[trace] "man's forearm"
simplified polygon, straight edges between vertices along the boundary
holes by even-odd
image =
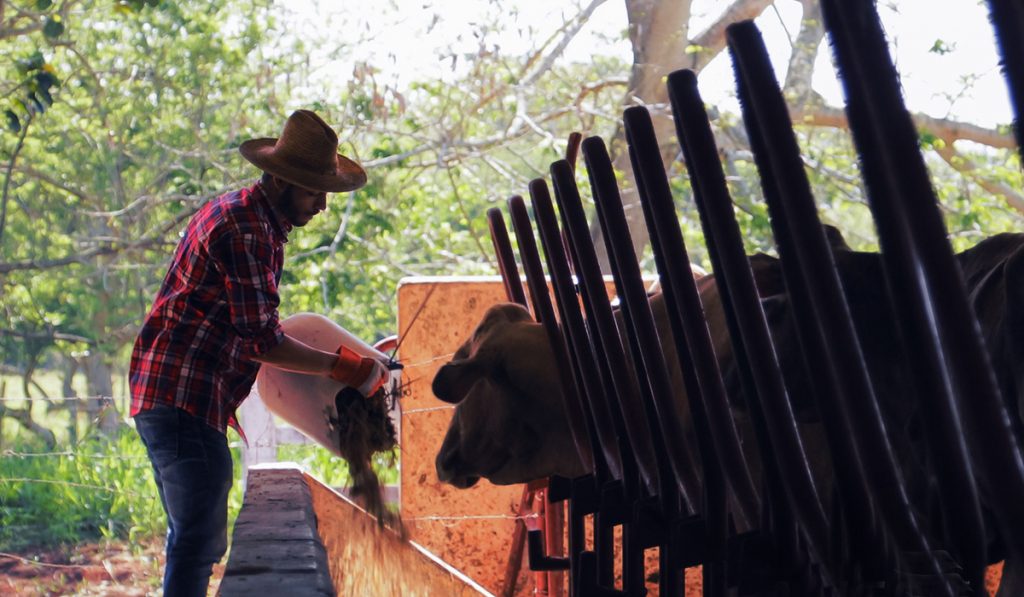
[[[314,348],[286,334],[283,342],[261,355],[251,358],[258,362],[289,371],[319,375],[329,375],[337,359],[337,354]]]

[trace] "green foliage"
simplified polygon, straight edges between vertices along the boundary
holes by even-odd
[[[47,454],[38,443],[29,441],[5,445],[5,452],[0,458],[0,551],[14,551],[30,546],[41,546],[103,538],[126,539],[133,543],[141,538],[157,536],[166,532],[165,517],[145,449],[134,430],[125,424],[113,438],[94,435],[65,450]],[[237,478],[229,501],[231,521],[237,516],[241,496]]]
[[[348,487],[351,482],[347,463],[320,446],[284,444],[278,447],[278,460],[285,462],[296,462],[326,485],[335,488]],[[399,472],[396,466],[397,453],[392,454],[375,454],[372,466],[382,485],[397,485],[399,480]]]
[[[941,39],[936,39],[929,51],[936,54],[943,55],[956,51],[956,43],[950,43]]]
[[[41,114],[54,104],[52,90],[61,84],[55,73],[54,66],[48,62],[41,51],[37,50],[13,61],[13,89],[6,94],[4,101],[6,105],[3,110],[6,121],[6,127],[9,132],[17,134],[36,116]],[[56,25],[51,25],[54,21],[48,20],[44,30],[48,37],[56,37],[64,29],[57,18]]]
[[[36,333],[69,333],[94,340],[96,349],[111,360],[123,354],[159,283],[179,229],[200,203],[255,173],[243,167],[234,150],[240,139],[280,124],[279,107],[250,89],[261,73],[279,66],[278,58],[262,60],[253,53],[274,20],[267,14],[270,2],[243,3],[223,0],[214,2],[157,3],[121,2],[113,12],[102,2],[83,2],[74,25],[58,45],[48,45],[43,36],[4,42],[19,50],[7,69],[0,62],[0,80],[18,82],[5,118],[8,129],[27,135],[15,161],[16,135],[0,136],[0,161],[15,160],[4,222],[0,222],[0,263],[60,263],[60,267],[28,267],[0,276],[0,328]],[[3,356],[24,354],[15,338]],[[26,40],[45,48],[24,54]],[[82,351],[83,345],[57,346],[53,348]],[[227,22],[238,28],[221,32]],[[48,118],[37,118],[44,107]]]

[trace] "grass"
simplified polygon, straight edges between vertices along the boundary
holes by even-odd
[[[347,463],[320,446],[314,445],[292,445],[286,444],[278,447],[278,461],[297,462],[323,483],[332,487],[346,487],[350,480]],[[379,454],[374,457],[373,467],[382,485],[397,485],[399,480],[399,471],[395,463],[398,456],[383,454]]]
[[[116,408],[123,422],[112,436],[102,435],[83,414],[79,416],[72,431],[71,416],[67,409],[55,408],[49,401],[33,399],[31,403],[34,420],[54,432],[57,438],[57,447],[49,448],[36,436],[7,416],[0,425],[0,551],[15,552],[30,548],[119,539],[132,542],[161,536],[165,531],[165,519],[146,452],[127,415],[128,404],[125,399],[116,399],[110,407]],[[348,486],[348,465],[317,445],[281,445],[278,450],[278,460],[297,462],[326,484],[337,487]],[[241,441],[232,430],[228,435],[235,464],[235,482],[229,497],[229,529],[233,524],[242,503],[241,462]],[[3,404],[11,408],[24,408],[27,403],[19,377],[0,376]],[[46,396],[61,396],[60,377],[54,372],[42,371],[34,377]],[[398,470],[388,457],[377,456],[375,467],[383,484],[397,484]],[[84,380],[76,379],[75,391],[84,396]],[[43,398],[37,389],[33,388],[31,398]]]

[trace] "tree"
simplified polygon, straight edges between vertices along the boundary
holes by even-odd
[[[638,104],[648,105],[653,110],[656,133],[663,146],[662,158],[667,170],[678,169],[679,154],[669,111],[665,109],[667,94],[663,77],[673,70],[688,68],[698,73],[725,48],[725,29],[731,23],[757,17],[774,2],[767,0],[734,0],[712,24],[695,36],[689,38],[690,3],[649,0],[626,0],[634,58],[634,64],[623,106]],[[793,49],[783,87],[794,121],[801,131],[813,136],[815,128],[833,128],[846,131],[848,127],[841,108],[827,106],[811,85],[814,64],[825,35],[818,0],[799,0],[804,12],[799,31],[792,43]],[[988,193],[1002,199],[1017,212],[1024,213],[1024,198],[1008,184],[979,164],[978,159],[954,148],[956,141],[965,140],[999,149],[1014,148],[1015,144],[1008,127],[992,130],[966,123],[916,114],[915,119],[921,129],[925,144],[955,170]],[[621,129],[614,134],[610,147],[615,167],[624,174],[622,195],[637,255],[643,253],[649,242],[640,209],[628,209],[638,206],[638,197],[630,182],[632,169],[625,150],[624,133]],[[726,122],[717,123],[726,157],[746,154],[750,150],[744,132]],[[604,243],[594,242],[605,267],[607,263]],[[596,224],[591,230],[595,241],[603,238]],[[849,173],[854,174],[853,164],[849,163]]]
[[[38,99],[11,105],[19,124],[0,137],[4,187],[0,212],[0,341],[3,362],[29,374],[41,366],[91,372],[89,395],[113,394],[127,364],[127,350],[158,286],[179,233],[196,208],[220,193],[251,181],[257,172],[237,156],[237,145],[245,138],[274,135],[292,108],[313,107],[340,131],[343,152],[362,162],[371,176],[366,188],[330,199],[327,214],[291,236],[282,286],[282,315],[303,311],[322,312],[368,340],[394,332],[394,290],[404,275],[493,273],[485,210],[524,190],[563,154],[570,131],[607,138],[629,202],[635,201],[619,123],[623,107],[640,103],[652,109],[694,260],[705,258],[668,111],[663,76],[680,67],[701,71],[724,47],[724,27],[738,19],[756,17],[772,7],[768,0],[734,0],[710,25],[693,32],[690,2],[627,1],[623,32],[607,33],[608,42],[628,38],[632,60],[596,55],[574,62],[565,57],[596,13],[610,4],[602,0],[581,2],[559,22],[516,23],[514,2],[486,2],[466,44],[426,49],[454,68],[448,76],[397,81],[385,58],[365,58],[350,66],[347,60],[374,31],[344,12],[331,15],[331,31],[294,27],[281,5],[268,1],[102,2],[71,0],[57,4],[33,2],[31,10],[1,2],[0,44],[13,59],[0,65],[6,98]],[[1020,175],[1009,131],[919,116],[923,139],[956,242],[1018,225]],[[858,248],[871,247],[873,236],[841,110],[818,97],[809,83],[823,36],[816,0],[799,0],[806,14],[793,42],[784,84],[824,219],[839,224]],[[772,241],[747,142],[737,115],[709,107],[749,250],[769,250]],[[501,38],[513,25],[535,44],[525,52],[507,49]],[[642,226],[632,228],[638,253],[645,256],[646,234]],[[438,9],[434,22],[450,15]],[[396,9],[390,19],[408,17]]]
[[[35,12],[7,6],[0,42],[31,53],[0,68],[0,81],[13,82],[14,98],[27,93],[35,99],[16,114],[18,122],[3,139],[2,156],[7,165],[0,222],[0,327],[6,345],[21,344],[25,350],[4,352],[7,364],[18,365],[28,381],[36,367],[54,350],[81,362],[90,397],[112,396],[111,367],[132,339],[158,283],[181,225],[200,204],[237,182],[246,173],[233,151],[240,138],[278,118],[272,92],[282,86],[273,76],[275,69],[290,70],[280,57],[260,61],[268,24],[274,24],[269,3],[212,2],[168,3],[122,1],[111,5],[88,1],[62,3],[59,13],[44,18],[69,24],[56,36],[34,25],[51,6],[39,0]],[[117,424],[116,412],[91,399],[86,410],[107,429]],[[38,83],[41,72],[61,81],[49,94]]]

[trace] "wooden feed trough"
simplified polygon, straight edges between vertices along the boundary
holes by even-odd
[[[403,540],[390,530],[380,528],[375,520],[346,498],[293,465],[277,464],[253,467],[250,471],[245,502],[235,526],[230,555],[219,593],[223,597],[257,595],[287,595],[291,597],[334,595],[384,596],[402,595],[411,597],[441,595],[459,597],[490,595],[487,591],[416,543]]]

